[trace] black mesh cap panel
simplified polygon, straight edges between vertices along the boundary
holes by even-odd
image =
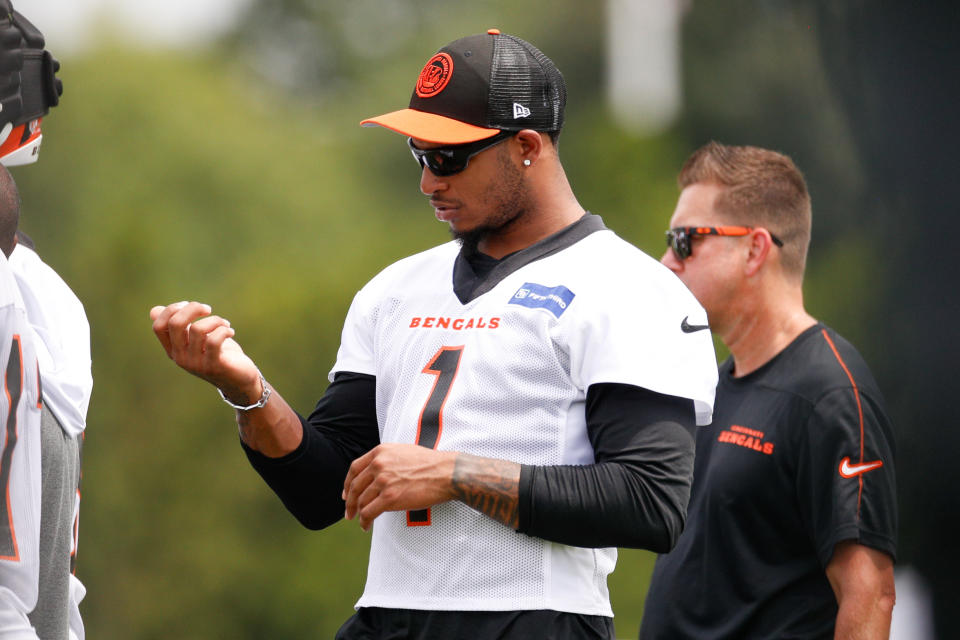
[[[508,130],[532,129],[538,131],[553,131],[562,129],[566,96],[566,88],[561,74],[552,61],[535,47],[523,40],[509,35],[499,35],[494,40],[494,51],[491,72],[490,91],[488,107],[488,126]]]

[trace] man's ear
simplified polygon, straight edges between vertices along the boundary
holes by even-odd
[[[531,166],[537,162],[541,155],[544,149],[544,143],[540,133],[529,129],[524,129],[516,133],[513,139],[518,146],[519,154],[519,163],[525,166]]]
[[[749,251],[745,268],[747,276],[753,276],[760,270],[770,257],[770,253],[774,244],[770,232],[763,228],[754,228],[750,234],[750,242]]]

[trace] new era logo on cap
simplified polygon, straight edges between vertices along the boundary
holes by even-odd
[[[524,118],[531,115],[530,109],[518,103],[514,102],[513,105],[513,115],[514,119]]]

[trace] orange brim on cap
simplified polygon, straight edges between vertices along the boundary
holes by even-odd
[[[462,144],[490,138],[501,130],[476,126],[443,116],[407,108],[364,120],[360,124],[364,126],[381,126],[416,139],[439,144]]]

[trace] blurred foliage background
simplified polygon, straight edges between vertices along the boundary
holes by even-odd
[[[857,4],[745,0],[692,4],[681,25],[684,110],[672,128],[644,137],[618,127],[604,102],[606,18],[602,4],[574,0],[484,1],[467,5],[436,0],[256,0],[230,34],[193,49],[148,49],[104,31],[95,48],[61,58],[65,95],[43,124],[45,136],[41,163],[13,171],[24,198],[22,227],[84,302],[91,323],[95,384],[85,444],[78,575],[90,590],[82,608],[90,639],[328,638],[350,614],[364,582],[368,537],[351,521],[318,533],[302,529],[249,468],[238,445],[232,415],[209,386],[177,370],[152,337],[149,308],[182,299],[203,300],[232,322],[240,343],[292,405],[307,413],[322,393],[337,349],[342,320],[354,292],[387,263],[447,240],[418,189],[418,170],[399,135],[357,127],[361,118],[405,106],[419,66],[443,43],[494,26],[533,42],[557,63],[567,79],[570,100],[559,152],[580,202],[625,238],[658,257],[677,193],[675,176],[685,156],[709,139],[771,147],[790,154],[807,175],[814,201],[814,233],[806,290],[809,310],[859,345],[891,397],[901,431],[913,409],[897,378],[897,351],[882,321],[892,306],[887,284],[903,265],[889,259],[890,232],[874,216],[883,203],[836,73],[831,76],[823,49],[832,24],[857,18]],[[653,556],[644,551],[624,551],[611,583],[619,638],[636,637]],[[905,559],[926,534],[904,521]],[[902,487],[912,472],[909,459],[899,465]]]

